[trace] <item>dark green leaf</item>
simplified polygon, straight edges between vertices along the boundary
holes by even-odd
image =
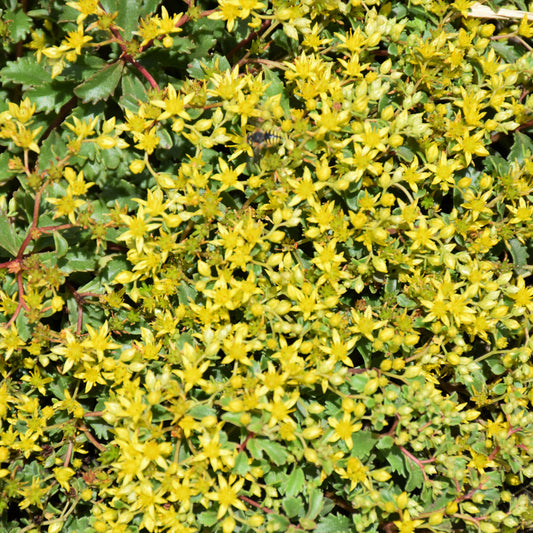
[[[85,102],[89,101],[94,102],[106,99],[113,94],[120,80],[123,69],[123,63],[118,61],[100,70],[84,82],[74,89],[74,93]]]
[[[102,3],[110,5],[108,12],[117,12],[116,24],[122,29],[122,37],[126,40],[130,40],[132,36],[132,32],[138,27],[138,20],[140,16],[143,2],[132,2],[129,0],[108,0]]]
[[[403,476],[407,475],[405,464],[405,456],[396,446],[387,451],[386,455],[386,459],[391,466],[392,471],[398,473]]]
[[[60,258],[57,262],[58,265],[65,274],[68,274],[74,272],[88,272],[94,270],[97,262],[94,254],[87,250],[71,246],[67,254],[64,258]]]
[[[36,59],[30,56],[26,56],[12,62],[7,62],[6,66],[0,71],[0,75],[3,82],[9,81],[30,86],[42,84],[51,81],[51,74],[44,68],[42,64],[37,63]]]
[[[263,458],[263,452],[262,447],[259,446],[259,439],[258,439],[253,438],[248,441],[247,446],[248,451],[249,451],[253,458],[258,460]]]
[[[131,70],[125,70],[121,80],[121,88],[122,88],[120,100],[121,105],[130,111],[137,113],[140,102],[147,102],[147,95],[145,87],[139,79],[133,74]]]

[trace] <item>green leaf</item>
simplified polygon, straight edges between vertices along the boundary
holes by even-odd
[[[402,307],[407,308],[411,308],[416,307],[416,302],[407,297],[406,295],[402,294],[398,294],[396,298],[397,303]]]
[[[490,358],[486,360],[486,362],[493,374],[498,375],[505,373],[506,369],[501,363],[501,361],[497,358]]]
[[[268,515],[268,520],[269,526],[273,527],[272,531],[287,531],[290,525],[289,519],[284,516],[272,513]],[[269,531],[272,529],[266,529]]]
[[[301,492],[304,487],[305,483],[305,477],[303,471],[300,467],[295,467],[289,476],[286,483],[285,492],[286,496],[293,496]]]
[[[395,446],[388,451],[386,455],[386,459],[391,466],[392,471],[404,476],[407,474],[406,469],[405,461],[406,461],[404,454]]]
[[[518,60],[520,56],[517,52],[515,47],[503,42],[498,40],[499,41],[493,40],[495,41],[491,41],[491,45],[494,49],[505,61],[509,63],[513,63]]]
[[[189,410],[188,414],[193,417],[198,419],[202,419],[208,416],[216,416],[216,412],[213,408],[206,405],[198,404],[200,405],[196,405]]]
[[[24,239],[24,237],[18,234],[15,228],[5,213],[0,212],[0,248],[2,248],[9,253],[12,257],[16,257],[17,254]]]
[[[58,231],[54,231],[53,236],[56,252],[57,257],[64,257],[67,252],[69,248],[68,242]]]
[[[284,82],[280,78],[277,72],[273,70],[269,69],[264,70],[265,77],[265,81],[269,83],[269,85],[264,94],[268,97],[274,96],[281,95],[280,104],[286,116],[290,116],[290,106],[289,99],[286,88]]]
[[[146,102],[148,98],[145,88],[141,81],[130,71],[126,69],[121,79],[121,93],[120,104],[130,111],[136,113],[141,102]]]
[[[238,475],[245,476],[248,472],[250,468],[248,457],[246,453],[242,451],[240,451],[236,458],[235,463],[233,467],[233,472]]]
[[[122,62],[118,61],[100,70],[74,89],[74,93],[85,102],[90,101],[94,103],[101,100],[105,100],[113,94],[120,80],[124,66]]]
[[[365,459],[369,454],[376,444],[378,442],[383,439],[379,439],[376,435],[369,431],[358,431],[353,437],[353,441],[354,445],[353,450],[355,455],[360,459]]]
[[[492,387],[492,393],[499,396],[500,395],[504,395],[507,390],[507,385],[504,383],[499,383]]]
[[[406,463],[409,473],[408,480],[405,486],[405,491],[410,492],[422,486],[424,482],[424,478],[423,473],[420,467],[407,458]]]
[[[93,253],[85,248],[75,247],[71,246],[67,254],[64,258],[59,258],[57,264],[66,275],[73,272],[89,272],[94,270],[96,265],[96,259]]]
[[[409,163],[413,161],[415,155],[413,151],[405,146],[400,146],[396,148],[396,150],[397,154],[400,158]]]
[[[247,448],[249,452],[253,458],[258,460],[262,459],[263,455],[263,450],[261,446],[259,444],[259,439],[258,439],[253,438],[249,440],[247,444]]]
[[[330,515],[321,520],[314,531],[314,533],[350,533],[355,531],[355,530],[349,519],[347,517],[340,515]]]
[[[198,294],[196,290],[192,285],[188,285],[185,281],[182,281],[179,286],[178,291],[178,295],[180,304],[185,305],[195,301]]]
[[[376,446],[379,449],[383,450],[387,450],[391,448],[394,444],[394,440],[390,435],[386,435],[379,439]]]
[[[54,163],[59,159],[63,158],[67,151],[67,147],[57,132],[53,131],[43,143],[41,146],[41,150],[38,158],[39,168],[45,169],[55,164]]]
[[[107,6],[106,11],[111,13],[116,12],[117,14],[116,23],[121,29],[122,37],[126,40],[131,40],[133,32],[138,26],[139,20],[141,13],[143,2],[132,2],[129,0],[104,0],[102,5]]]
[[[258,442],[258,446],[264,450],[272,461],[277,465],[283,465],[287,460],[288,454],[285,448],[280,444],[274,441],[264,439],[260,439]]]
[[[509,154],[508,158],[509,162],[515,160],[522,164],[525,160],[530,158],[533,153],[533,142],[529,136],[519,132],[514,133],[514,142]]]
[[[514,265],[518,267],[522,267],[528,264],[528,255],[527,248],[516,238],[511,238],[507,243],[511,253],[513,260]]]
[[[212,526],[216,524],[218,520],[217,517],[217,513],[214,511],[205,511],[201,513],[200,513],[197,518],[200,523],[201,524],[208,527]]]
[[[299,525],[305,530],[309,530],[314,531],[316,528],[316,522],[306,517],[301,517],[299,520]]]
[[[2,17],[4,21],[8,21],[9,38],[14,42],[17,42],[25,38],[29,33],[31,29],[31,23],[32,21],[30,17],[20,9],[15,12],[5,11]]]
[[[321,510],[324,504],[324,498],[322,493],[319,489],[313,488],[310,493],[309,498],[309,505],[308,510],[305,516],[313,520],[317,517]]]
[[[303,504],[301,499],[296,497],[288,497],[283,499],[282,504],[285,511],[288,517],[291,518],[303,514],[303,508],[304,510]]]
[[[26,56],[12,62],[7,62],[6,67],[0,70],[0,76],[3,82],[10,81],[12,82],[29,86],[39,85],[51,81],[51,74],[44,68],[42,64],[37,63],[36,59],[30,56]]]

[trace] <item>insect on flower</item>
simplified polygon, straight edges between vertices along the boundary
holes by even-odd
[[[256,130],[248,134],[246,138],[247,143],[252,147],[254,155],[254,162],[258,159],[264,149],[268,147],[273,146],[280,143],[282,139],[280,135],[270,130],[264,131],[260,129],[256,129]]]
[[[248,144],[254,148],[257,147],[271,146],[280,142],[281,140],[281,136],[271,131],[263,131],[258,129],[253,132],[247,135],[247,140]]]

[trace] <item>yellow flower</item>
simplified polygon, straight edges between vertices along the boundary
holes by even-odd
[[[241,17],[242,12],[239,6],[241,2],[238,0],[218,0],[219,8],[209,15],[208,18],[215,20],[222,20],[226,21],[226,26],[228,31],[231,32],[235,24],[235,20]]]
[[[345,412],[340,420],[333,417],[328,418],[328,424],[335,430],[328,440],[330,442],[336,442],[340,439],[344,441],[349,450],[352,450],[353,444],[352,436],[362,428],[362,423],[354,420],[351,418],[350,414]]]
[[[74,49],[77,55],[80,55],[82,47],[88,42],[92,40],[91,36],[84,35],[84,30],[83,26],[79,23],[77,30],[68,33],[67,37],[64,41],[65,46],[70,49]]]
[[[528,202],[526,205],[526,201],[524,198],[520,198],[518,207],[511,206],[507,206],[509,211],[515,215],[510,221],[511,223],[518,224],[524,222],[529,222],[533,217],[533,208]]]
[[[347,461],[346,468],[345,472],[341,472],[341,477],[347,479],[351,482],[350,485],[350,491],[352,491],[359,483],[363,483],[365,486],[369,486],[369,481],[367,477],[368,468],[356,457],[350,457]]]
[[[482,156],[487,156],[489,153],[481,140],[484,135],[484,131],[480,131],[471,136],[469,132],[465,131],[462,136],[462,138],[456,138],[457,144],[451,149],[456,152],[462,152],[467,165],[470,165],[473,155]]]
[[[213,434],[206,433],[199,437],[201,447],[194,457],[194,462],[201,462],[205,461],[209,462],[214,470],[219,470],[223,468],[223,465],[233,462],[234,451],[222,447],[220,443],[220,434],[217,429]]]
[[[335,362],[339,361],[348,366],[352,367],[353,363],[348,355],[357,342],[356,338],[352,338],[347,342],[342,340],[337,329],[334,329],[332,333],[331,343],[327,345],[321,345],[320,349],[331,356]]]
[[[79,363],[85,361],[90,362],[94,361],[94,357],[88,353],[81,342],[68,330],[64,330],[62,334],[64,336],[64,340],[61,345],[58,346],[51,349],[52,353],[60,355],[64,357],[66,361],[63,367],[63,374],[65,374],[75,365],[77,366]]]
[[[424,520],[412,520],[408,511],[406,510],[402,512],[402,519],[399,521],[394,521],[394,523],[398,529],[398,533],[412,533],[420,526],[424,524]]]
[[[428,227],[426,220],[422,217],[419,221],[418,226],[416,226],[414,230],[408,231],[406,233],[413,241],[410,247],[413,251],[417,249],[421,246],[423,246],[429,249],[436,251],[437,247],[435,243],[432,239],[434,235],[438,232],[438,228],[434,227]]]
[[[218,491],[207,494],[209,499],[219,502],[219,507],[216,518],[221,519],[228,511],[232,506],[243,511],[247,510],[245,505],[239,498],[239,494],[244,484],[245,480],[244,478],[237,479],[237,475],[230,475],[228,480],[219,474],[218,477]]]
[[[374,320],[372,316],[372,310],[371,306],[368,306],[362,315],[358,310],[352,309],[351,316],[354,324],[349,329],[354,333],[359,334],[373,341],[374,337],[372,333],[375,329],[379,328],[386,323],[383,321]]]
[[[323,246],[317,242],[314,243],[314,247],[318,253],[311,261],[313,263],[320,269],[326,272],[329,272],[345,261],[343,253],[336,254],[336,247],[337,241],[333,238],[327,245]]]
[[[54,469],[55,478],[62,488],[67,492],[70,488],[69,479],[75,475],[75,471],[71,468],[65,467],[59,467]]]
[[[154,230],[160,226],[160,223],[150,222],[151,218],[145,219],[144,208],[142,205],[138,211],[137,215],[134,217],[127,215],[120,215],[123,221],[129,229],[118,237],[117,240],[122,241],[128,241],[135,240],[135,246],[138,253],[141,253],[145,247],[145,243],[144,241],[145,237],[151,234]]]
[[[488,191],[480,195],[476,195],[471,189],[465,191],[464,196],[465,202],[461,206],[471,211],[472,217],[474,221],[482,214],[492,215],[492,211],[489,206],[489,200],[492,194],[492,191]]]
[[[6,361],[11,355],[14,351],[24,346],[25,346],[25,342],[20,338],[17,327],[13,323],[9,329],[4,326],[0,326],[0,347],[4,352]]]
[[[440,185],[440,187],[444,193],[448,192],[450,186],[454,186],[455,182],[454,175],[456,171],[460,169],[463,166],[455,159],[448,161],[446,152],[442,151],[438,163],[434,164],[427,164],[427,168],[434,174],[432,185]]]
[[[178,94],[175,88],[170,83],[166,90],[166,97],[162,100],[152,100],[151,104],[165,110],[158,118],[162,120],[173,117],[178,116],[186,120],[190,120],[190,116],[186,110],[186,106],[194,97],[194,93],[188,94],[186,95]]]
[[[268,423],[268,427],[272,427],[279,422],[286,423],[294,422],[289,414],[294,411],[293,407],[299,398],[299,393],[295,390],[288,399],[282,397],[283,393],[274,392],[274,399],[261,405],[265,410],[271,414],[271,417]]]

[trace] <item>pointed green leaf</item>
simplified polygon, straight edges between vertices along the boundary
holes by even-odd
[[[74,89],[74,93],[85,102],[90,101],[94,103],[100,100],[105,100],[113,94],[120,80],[123,69],[123,63],[118,61],[100,70]]]

